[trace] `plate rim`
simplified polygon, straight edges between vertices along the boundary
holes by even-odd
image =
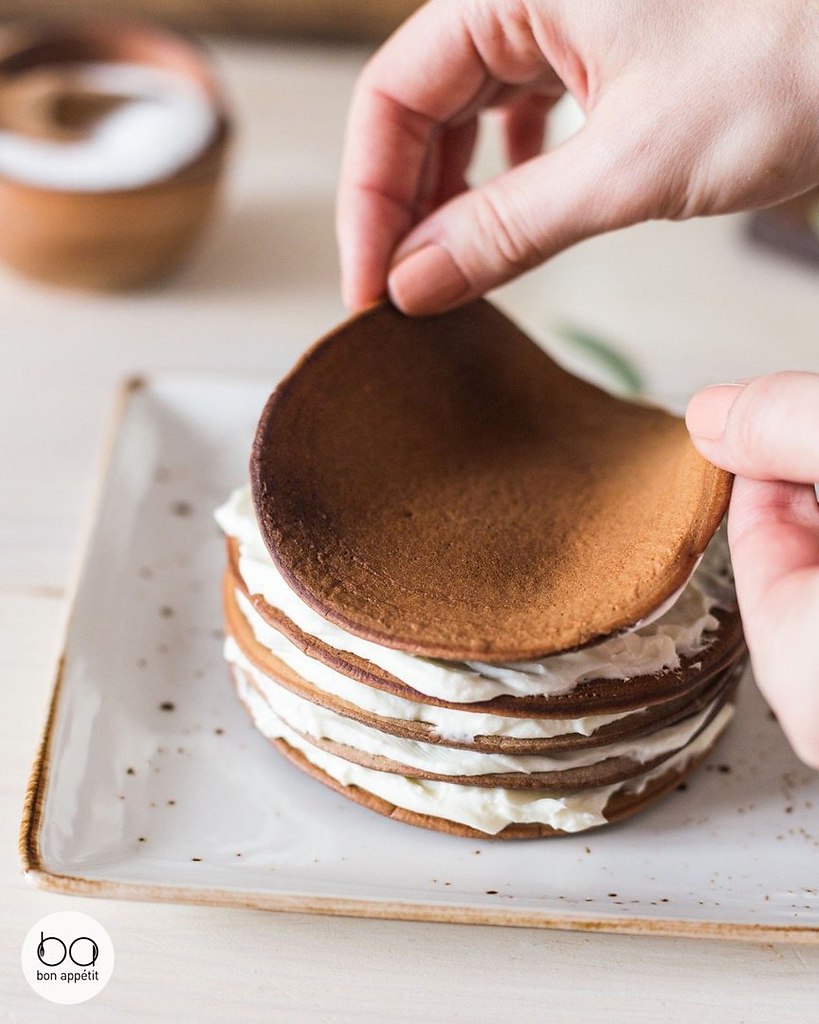
[[[25,878],[38,889],[63,894],[134,901],[176,903],[372,919],[556,929],[589,932],[744,941],[819,944],[819,926],[700,920],[685,918],[657,919],[646,915],[601,917],[545,910],[508,910],[444,903],[373,898],[344,898],[294,893],[127,882],[83,877],[49,870],[42,859],[40,844],[55,728],[60,710],[67,652],[78,591],[83,578],[87,557],[97,526],[105,488],[125,417],[133,397],[161,380],[204,376],[201,372],[186,374],[174,372],[129,376],[116,388],[88,503],[86,521],[78,551],[55,666],[52,672],[48,709],[27,782],[18,839],[18,858]],[[236,375],[236,379],[249,380],[248,375]]]
[[[23,873],[29,878],[42,874],[54,878],[63,877],[46,869],[40,853],[40,834],[49,775],[54,729],[58,714],[68,647],[77,599],[91,544],[99,518],[105,485],[110,473],[117,442],[129,406],[134,395],[148,387],[153,378],[141,375],[128,375],[115,389],[111,408],[106,420],[81,529],[81,537],[71,572],[57,653],[51,675],[50,691],[45,719],[27,781],[18,836],[18,857]]]

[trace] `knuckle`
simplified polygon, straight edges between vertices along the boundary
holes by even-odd
[[[732,428],[732,446],[743,460],[764,469],[775,456],[779,441],[778,423],[783,412],[779,387],[782,375],[773,374],[755,380],[748,384],[729,415]]]
[[[493,254],[497,263],[514,271],[522,271],[530,268],[538,262],[539,252],[537,244],[503,197],[489,188],[476,192],[475,218],[480,251]]]

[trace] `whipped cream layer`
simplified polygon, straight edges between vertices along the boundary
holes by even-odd
[[[401,765],[440,775],[469,776],[504,773],[560,772],[594,765],[611,758],[626,757],[641,765],[660,756],[676,752],[690,742],[703,727],[714,710],[717,700],[700,712],[672,726],[661,729],[645,737],[617,742],[587,750],[564,752],[547,756],[490,754],[416,741],[396,736],[344,717],[331,710],[315,704],[286,689],[256,668],[242,653],[234,640],[228,637],[225,646],[225,659],[237,667],[251,680],[275,714],[293,730],[319,740],[329,740],[370,755],[387,758]]]
[[[415,779],[363,767],[316,747],[285,723],[239,672],[236,677],[239,695],[248,708],[258,729],[269,739],[283,739],[317,768],[343,786],[356,786],[402,809],[469,826],[487,834],[495,835],[508,825],[516,823],[539,823],[571,834],[606,823],[604,810],[610,798],[618,792],[639,794],[655,779],[671,771],[682,771],[690,761],[709,749],[733,717],[733,707],[727,704],[689,745],[659,766],[624,783],[559,796],[542,789],[526,790],[472,786],[455,783]]]
[[[262,596],[267,603],[283,612],[298,628],[337,650],[350,652],[370,661],[420,693],[457,704],[484,701],[500,696],[555,696],[567,693],[580,683],[592,679],[626,679],[678,668],[682,659],[702,652],[714,638],[719,622],[712,613],[715,607],[731,607],[732,587],[727,541],[722,531],[715,536],[688,584],[662,614],[636,628],[580,650],[553,655],[535,661],[500,664],[450,662],[417,656],[360,638],[323,618],[294,593],[275,566],[263,542],[255,518],[249,486],[237,489],[215,515],[224,533],[239,543],[239,571],[250,593]]]
[[[473,742],[477,736],[499,736],[526,739],[546,739],[569,734],[589,736],[604,725],[643,712],[645,708],[618,713],[593,715],[577,718],[555,718],[515,717],[439,707],[410,700],[362,683],[307,655],[262,618],[248,599],[238,589],[235,594],[239,610],[249,624],[257,642],[297,674],[304,683],[323,693],[334,696],[380,717],[428,724],[441,739],[459,742]]]

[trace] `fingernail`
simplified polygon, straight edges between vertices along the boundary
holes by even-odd
[[[688,405],[686,413],[686,424],[690,433],[697,438],[716,441],[723,436],[730,410],[747,381],[740,381],[733,383],[706,387],[694,395]]]
[[[423,315],[440,312],[470,297],[471,287],[449,253],[441,246],[432,242],[407,256],[393,268],[388,277],[388,288],[391,299],[401,310],[408,314]]]

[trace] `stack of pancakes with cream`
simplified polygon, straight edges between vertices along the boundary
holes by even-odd
[[[285,581],[261,540],[249,488],[242,488],[217,512],[217,519],[228,540],[228,567],[225,575],[226,655],[238,693],[257,727],[296,765],[337,791],[381,813],[406,822],[464,836],[519,838],[579,832],[629,815],[671,789],[706,755],[731,720],[736,683],[745,663],[745,649],[734,597],[725,533],[717,532],[688,583],[647,622],[585,647],[532,661],[508,663],[455,662],[418,656],[361,638],[320,616]]]
[[[746,658],[722,521],[732,480],[696,453],[682,421],[659,408],[616,398],[567,373],[493,305],[478,302],[435,318],[409,319],[384,302],[341,325],[313,347],[270,397],[260,420],[250,460],[250,488],[237,491],[216,516],[229,542],[224,594],[227,629],[226,654],[239,694],[259,729],[299,768],[363,805],[402,821],[459,835],[513,838],[578,832],[628,816],[675,786],[709,752],[732,718],[735,688]]]

